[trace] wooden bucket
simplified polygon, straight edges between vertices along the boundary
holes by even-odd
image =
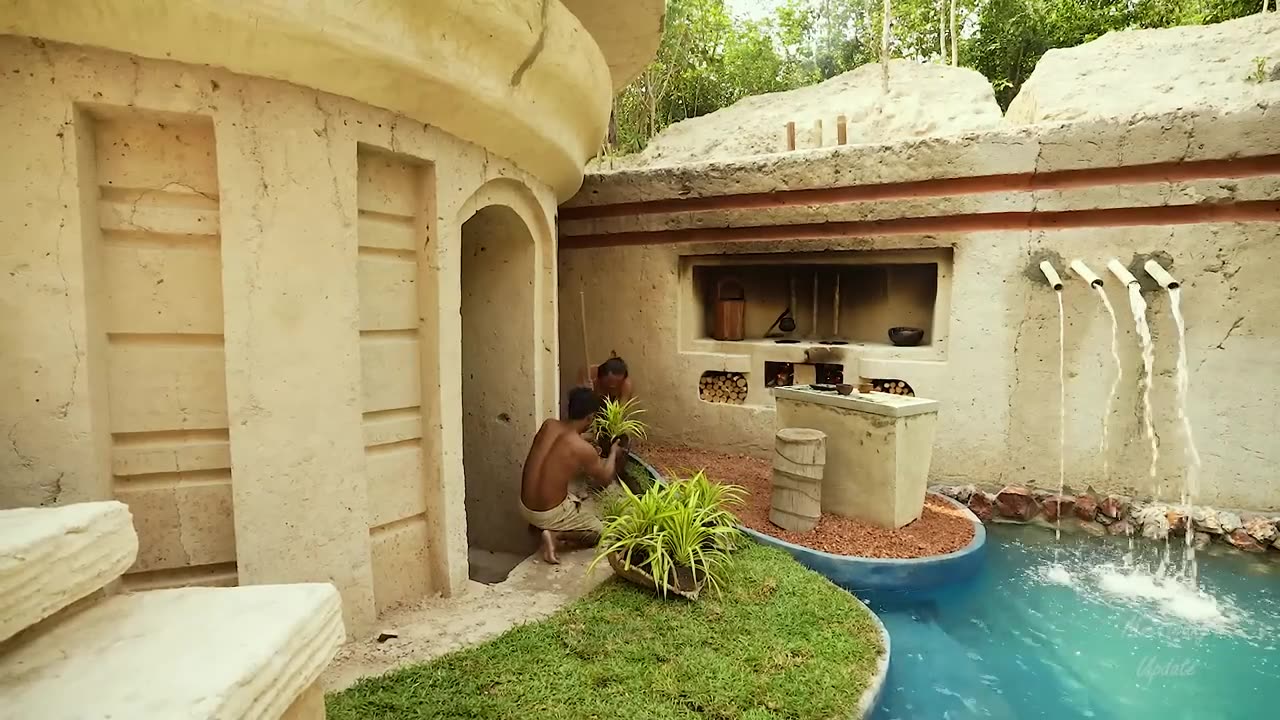
[[[718,282],[716,287],[715,310],[712,337],[717,340],[728,341],[742,341],[745,336],[745,296],[741,283],[732,279],[723,279]]]
[[[806,428],[784,428],[776,433],[772,483],[770,522],[784,529],[795,532],[808,532],[814,529],[821,516],[821,487],[825,463],[825,434],[820,431]]]

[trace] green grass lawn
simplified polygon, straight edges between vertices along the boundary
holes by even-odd
[[[848,717],[874,672],[881,646],[875,623],[859,601],[779,551],[749,543],[727,575],[722,597],[706,593],[698,603],[660,599],[615,578],[549,619],[518,627],[487,643],[364,681],[327,698],[328,720],[380,720],[421,718],[566,719],[633,720],[678,718],[821,719]]]

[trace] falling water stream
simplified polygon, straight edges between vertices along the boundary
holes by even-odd
[[[1063,292],[1060,288],[1055,291],[1057,296],[1059,322],[1059,359],[1058,368],[1059,390],[1059,426],[1058,430],[1059,448],[1059,477],[1056,512],[1055,531],[1055,539],[1060,541],[1061,533],[1062,497],[1065,491],[1065,319],[1063,299]]]
[[[1195,559],[1193,513],[1192,503],[1197,489],[1198,473],[1201,462],[1194,440],[1192,428],[1186,413],[1189,379],[1186,353],[1185,324],[1180,305],[1181,295],[1180,288],[1175,287],[1168,289],[1171,307],[1178,334],[1178,352],[1176,368],[1176,385],[1177,413],[1184,435],[1184,450],[1187,462],[1181,499],[1184,509],[1186,528],[1184,533],[1186,542],[1184,569],[1192,583],[1197,582],[1197,568]]]
[[[1143,411],[1142,416],[1145,433],[1150,445],[1151,452],[1149,470],[1149,476],[1154,484],[1156,480],[1159,455],[1159,445],[1155,434],[1151,398],[1153,386],[1154,350],[1149,326],[1146,317],[1147,304],[1141,294],[1141,286],[1135,282],[1128,285],[1130,306],[1141,345],[1144,372],[1142,390]],[[1161,492],[1160,486],[1156,485],[1155,499],[1159,499]]]
[[[1119,328],[1114,308],[1103,287],[1100,283],[1094,287],[1109,317],[1111,326],[1111,353],[1115,368],[1115,373],[1107,399],[1105,413],[1103,417],[1103,425],[1100,451],[1103,461],[1103,480],[1109,480],[1109,423],[1117,393],[1123,377],[1123,367],[1119,352]]]
[[[1050,581],[1069,586],[1071,582],[1070,574],[1059,561],[1059,553],[1061,546],[1061,534],[1062,498],[1065,491],[1065,315],[1063,301],[1063,292],[1061,288],[1055,288],[1058,306],[1059,324],[1059,359],[1058,368],[1059,390],[1059,426],[1058,430],[1059,444],[1059,485],[1056,499],[1054,560],[1052,565],[1047,568],[1047,577]]]

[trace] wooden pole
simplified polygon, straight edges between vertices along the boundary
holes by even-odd
[[[842,146],[847,144],[847,119],[845,115],[839,115],[837,118],[837,144]]]
[[[786,135],[786,151],[794,151],[796,148],[796,129],[794,121],[790,121],[786,125],[785,131]]]
[[[815,340],[819,334],[818,317],[818,290],[819,286],[818,279],[818,272],[815,268],[813,275],[812,310],[813,313],[811,326],[812,328],[812,336]]]
[[[833,305],[833,333],[832,340],[840,339],[840,331],[839,327],[840,321],[840,271],[837,269],[835,273],[834,298]]]
[[[814,124],[815,148],[820,148],[824,146],[823,137],[823,123],[821,117],[815,120]]]
[[[590,368],[591,368],[589,347],[588,342],[585,303],[585,291],[580,291],[580,315],[585,361],[584,370],[587,376],[587,381],[588,387],[594,388],[594,380],[591,376]]]

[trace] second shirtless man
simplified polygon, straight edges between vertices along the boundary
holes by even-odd
[[[556,544],[559,533],[572,533],[584,542],[595,544],[603,527],[597,510],[589,498],[577,498],[569,492],[569,483],[576,478],[584,476],[591,487],[604,488],[616,477],[616,466],[620,448],[615,443],[607,458],[601,458],[595,447],[582,437],[589,428],[598,408],[598,398],[589,388],[576,388],[569,393],[567,420],[547,419],[535,436],[523,468],[521,494],[521,510],[526,520],[541,531],[541,544],[543,559],[557,565]]]

